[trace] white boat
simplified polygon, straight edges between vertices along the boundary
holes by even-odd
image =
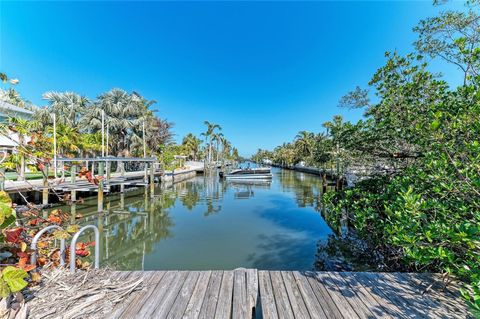
[[[248,180],[267,179],[271,179],[272,177],[271,171],[270,168],[251,168],[247,169],[239,169],[233,170],[227,174],[223,174],[223,172],[220,172],[220,177],[223,177],[228,180]]]

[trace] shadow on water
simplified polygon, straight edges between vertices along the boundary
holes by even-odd
[[[130,189],[124,194],[113,194],[105,198],[105,212],[101,214],[96,213],[96,198],[87,199],[81,204],[76,204],[72,217],[79,213],[82,217],[78,220],[82,224],[96,224],[101,232],[102,265],[109,265],[115,268],[125,270],[154,269],[232,269],[240,267],[264,269],[292,269],[299,270],[368,268],[368,260],[362,260],[349,251],[336,230],[332,230],[322,216],[322,180],[317,176],[274,168],[272,181],[222,181],[215,177],[200,176],[190,180],[178,183],[168,188],[157,186],[153,200],[149,197],[144,188]],[[93,240],[93,235],[86,234],[85,240]],[[62,207],[66,211],[72,207]]]

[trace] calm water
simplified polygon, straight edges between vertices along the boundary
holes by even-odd
[[[152,200],[146,195],[143,188],[126,192],[122,199],[121,195],[106,197],[109,213],[100,215],[94,213],[96,206],[95,198],[77,206],[77,212],[82,215],[81,224],[96,224],[101,231],[102,266],[108,265],[121,270],[150,270],[173,269],[183,270],[232,269],[240,267],[264,269],[305,270],[318,268],[318,260],[336,260],[335,252],[319,252],[318,245],[322,246],[336,237],[321,215],[321,180],[317,176],[273,168],[273,178],[271,182],[241,182],[221,181],[217,178],[200,176],[188,181],[181,182],[168,189],[156,189],[156,197]]]

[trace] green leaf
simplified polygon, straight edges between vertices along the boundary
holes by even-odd
[[[5,298],[9,296],[11,292],[11,291],[6,281],[1,278],[0,279],[0,297]]]
[[[2,271],[2,276],[3,280],[7,283],[9,288],[10,288],[11,292],[16,292],[20,291],[27,286],[28,283],[23,279],[27,277],[28,277],[28,273],[25,271],[16,267],[8,266]]]
[[[0,191],[0,204],[3,204],[11,206],[12,205],[12,201],[9,195],[4,191]]]
[[[4,229],[3,223],[5,222],[5,219],[9,218],[12,214],[13,213],[11,197],[10,199],[9,195],[4,191],[0,191],[0,226],[1,224]]]
[[[57,230],[53,232],[53,234],[55,238],[60,240],[63,239],[67,239],[71,237],[71,235],[67,232],[69,231],[63,230]]]
[[[440,125],[440,121],[436,120],[434,120],[431,124],[430,126],[432,130],[436,130]]]

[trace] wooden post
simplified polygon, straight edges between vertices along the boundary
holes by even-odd
[[[76,165],[72,165],[70,169],[70,175],[72,187],[71,193],[70,195],[72,204],[71,205],[71,223],[73,223],[75,222],[76,212],[76,192],[75,188],[76,174]]]
[[[118,162],[118,165],[120,165],[120,169],[121,177],[122,180],[124,179],[125,175],[125,168],[124,163],[125,162],[122,161]],[[124,185],[123,180],[122,182],[120,186],[120,192],[123,193],[124,193]]]
[[[327,181],[326,172],[324,171],[322,175],[322,192],[323,194],[326,193],[327,189]]]
[[[123,212],[124,209],[124,205],[125,207],[124,202],[125,194],[122,192],[120,195],[120,208]]]
[[[155,188],[154,179],[154,164],[153,161],[150,165],[150,197],[153,198],[154,198],[154,186]]]
[[[103,178],[101,178],[98,184],[98,207],[97,211],[99,212],[103,212],[103,199],[104,195],[103,190],[104,183]],[[104,162],[99,162],[98,167],[99,174],[97,174],[101,177],[103,177],[104,173]]]
[[[110,185],[111,169],[111,163],[112,162],[108,161],[106,163],[106,182],[108,185],[108,189],[110,192]]]
[[[48,167],[46,164],[43,170],[43,181],[42,200],[42,204],[44,205],[48,205],[48,198],[49,194],[48,185]]]
[[[5,191],[5,168],[1,167],[0,170],[0,191]]]
[[[73,186],[71,192],[71,198],[73,204],[76,200],[76,191],[74,187],[76,179],[76,165],[72,165],[70,171],[70,175],[71,183]]]
[[[148,163],[146,162],[144,162],[144,179],[145,187],[147,186],[148,180]]]

